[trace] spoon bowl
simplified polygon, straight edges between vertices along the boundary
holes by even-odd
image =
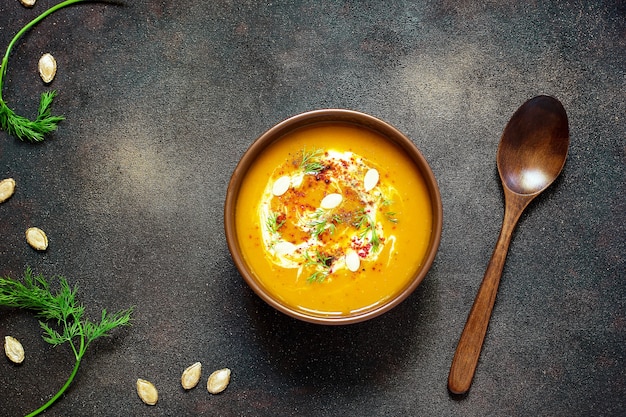
[[[458,395],[466,394],[470,387],[474,375],[492,311],[513,231],[522,213],[529,203],[555,180],[563,169],[567,156],[569,144],[569,132],[567,115],[561,103],[553,97],[542,95],[528,100],[514,113],[503,132],[497,152],[497,165],[503,188],[505,200],[505,211],[501,230],[493,253],[459,341],[452,363],[448,379],[448,388],[451,393]]]
[[[569,144],[568,121],[565,110],[559,101],[549,96],[538,96],[528,101],[515,112],[504,130],[497,154],[497,161],[498,171],[504,187],[518,194],[527,195],[536,195],[549,186],[559,175],[565,163]]]

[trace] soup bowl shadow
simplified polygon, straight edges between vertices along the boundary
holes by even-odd
[[[435,258],[441,238],[443,218],[441,198],[437,182],[427,161],[411,140],[391,125],[371,115],[347,109],[323,109],[302,113],[282,121],[261,135],[246,151],[233,172],[228,186],[224,208],[224,225],[227,244],[235,265],[249,287],[263,300],[273,308],[291,317],[311,323],[330,325],[342,325],[362,322],[378,316],[394,308],[408,297],[420,284],[427,274]],[[372,131],[385,140],[393,144],[408,157],[423,179],[429,200],[432,213],[432,223],[425,254],[422,261],[403,288],[384,301],[369,309],[337,315],[324,316],[297,309],[282,302],[280,297],[268,291],[260,279],[247,263],[238,238],[236,222],[237,216],[237,203],[240,190],[248,172],[257,159],[271,145],[290,133],[302,128],[331,123],[347,124]],[[257,256],[265,256],[263,252]]]
[[[438,281],[429,279],[424,281],[403,303],[385,314],[369,320],[347,326],[322,326],[295,319],[273,309],[247,288],[244,295],[245,308],[250,318],[248,336],[255,360],[272,369],[273,373],[280,375],[280,380],[287,378],[301,390],[315,390],[322,387],[340,397],[344,393],[367,387],[372,382],[384,382],[416,363],[424,363],[432,350],[436,335],[439,310],[437,294]],[[423,368],[420,372],[428,372]]]

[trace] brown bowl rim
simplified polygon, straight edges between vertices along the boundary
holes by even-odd
[[[264,301],[277,310],[289,316],[306,322],[329,325],[338,325],[358,323],[378,316],[394,308],[408,297],[421,284],[431,267],[439,247],[442,232],[443,212],[441,197],[437,181],[426,159],[414,143],[398,130],[382,120],[368,114],[353,110],[329,108],[309,111],[295,115],[278,123],[257,138],[245,152],[234,170],[228,185],[224,207],[224,223],[227,245],[236,267],[249,287]],[[368,128],[399,146],[413,161],[423,177],[431,201],[433,218],[429,246],[421,266],[407,286],[395,296],[379,306],[347,316],[322,316],[310,315],[285,305],[265,291],[262,286],[248,269],[240,249],[236,233],[235,218],[236,204],[239,190],[249,169],[261,152],[268,146],[292,131],[299,128],[328,122],[345,123]]]

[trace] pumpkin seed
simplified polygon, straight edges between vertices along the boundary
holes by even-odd
[[[352,272],[356,272],[359,268],[360,264],[360,260],[359,256],[357,252],[353,250],[349,250],[346,252],[345,259],[346,267]]]
[[[26,7],[33,7],[35,5],[36,1],[37,0],[20,0],[21,3]]]
[[[14,179],[10,178],[8,178],[1,181],[0,182],[0,203],[4,202],[5,201],[11,197],[14,193],[16,184]]]
[[[155,386],[150,382],[146,380],[142,379],[138,379],[136,383],[137,393],[140,398],[145,404],[150,405],[155,405],[158,400],[158,392]]]
[[[369,169],[366,173],[364,177],[364,187],[366,192],[368,192],[374,188],[377,184],[379,180],[379,174],[377,170],[375,169]]]
[[[23,346],[17,339],[11,336],[5,336],[5,342],[4,347],[6,356],[13,362],[17,364],[22,363],[25,357],[24,350]]]
[[[231,369],[225,368],[216,371],[211,374],[208,379],[207,384],[207,389],[209,393],[214,394],[218,394],[225,390],[228,385],[230,381],[231,373]]]
[[[45,233],[40,229],[36,227],[31,227],[25,231],[26,239],[30,246],[37,250],[42,251],[46,250],[48,246],[48,239]]]
[[[341,203],[342,199],[342,195],[337,193],[333,193],[325,196],[322,200],[320,204],[321,208],[326,209],[331,209],[336,207]]]
[[[43,81],[47,84],[51,82],[54,78],[56,73],[57,67],[56,61],[52,55],[47,53],[40,58],[38,66],[40,75]]]
[[[298,174],[293,175],[291,179],[291,185],[295,188],[299,188],[302,183],[304,179],[304,175],[302,173],[298,173]]]
[[[289,188],[291,183],[291,178],[288,176],[282,176],[275,181],[272,188],[272,192],[274,196],[280,196],[284,194]]]
[[[187,390],[195,387],[198,383],[200,379],[201,375],[201,362],[196,362],[184,370],[184,371],[181,377],[181,383],[183,388]]]

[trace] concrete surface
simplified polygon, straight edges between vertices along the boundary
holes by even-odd
[[[15,177],[18,193],[0,207],[0,276],[20,277],[27,266],[48,277],[62,275],[79,287],[79,297],[94,320],[103,308],[113,311],[135,305],[134,324],[92,344],[70,389],[45,416],[529,416],[624,415],[626,411],[625,155],[626,151],[626,6],[620,1],[241,1],[190,1],[124,0],[122,5],[91,2],[64,9],[46,19],[19,42],[10,57],[3,96],[17,112],[33,117],[42,91],[57,89],[53,111],[67,118],[41,145],[26,144],[0,131],[0,178]],[[244,283],[233,264],[224,239],[222,211],[228,180],[241,155],[262,132],[281,120],[303,111],[329,107],[347,108],[366,112],[391,123],[413,140],[430,163],[440,185],[444,208],[444,232],[435,264],[419,289],[396,309],[373,321],[347,327],[321,327],[289,319],[266,306]],[[453,352],[499,232],[504,202],[495,165],[496,147],[505,124],[520,104],[539,93],[559,98],[569,114],[571,151],[561,178],[526,210],[514,235],[500,289],[472,389],[466,398],[452,398],[445,385]],[[30,313],[0,307],[0,336],[13,335],[23,342],[28,357],[20,367],[0,359],[0,416],[28,414],[60,389],[74,365],[68,346],[53,347],[43,342],[37,320]],[[0,45],[2,52],[18,29],[57,0],[41,0],[30,10],[14,0],[0,2]],[[213,397],[204,389],[210,370],[232,368],[232,382],[224,393]],[[49,88],[38,79],[37,60],[45,51],[55,55],[60,70]],[[185,393],[178,382],[183,369],[197,360],[205,369],[200,387]],[[142,404],[134,391],[137,377],[156,383],[161,398],[154,408]],[[36,224],[48,233],[51,247],[43,254],[25,244],[24,230]]]

